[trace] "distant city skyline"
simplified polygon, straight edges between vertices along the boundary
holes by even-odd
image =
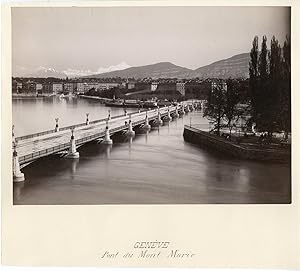
[[[52,7],[38,8],[23,7],[12,9],[12,58],[13,76],[27,76],[38,71],[47,71],[62,72],[71,76],[76,76],[99,73],[160,62],[171,62],[179,66],[194,69],[237,54],[249,52],[255,34],[261,39],[264,34],[268,37],[268,44],[274,34],[282,45],[286,35],[290,35],[290,8],[286,7],[130,7],[56,8]]]

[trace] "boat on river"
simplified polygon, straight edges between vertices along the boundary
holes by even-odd
[[[105,106],[114,107],[124,107],[124,101],[122,100],[112,100],[110,101],[105,101]]]

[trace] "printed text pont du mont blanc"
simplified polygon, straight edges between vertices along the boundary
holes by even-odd
[[[139,258],[142,259],[156,259],[160,258],[181,259],[192,259],[197,254],[187,251],[181,251],[180,249],[176,249],[170,248],[170,242],[164,241],[138,241],[133,244],[132,249],[128,250],[124,250],[123,252],[119,251],[107,250],[103,251],[100,255],[100,259],[122,259],[120,258],[127,259]]]

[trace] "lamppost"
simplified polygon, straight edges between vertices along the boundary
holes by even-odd
[[[58,132],[59,131],[59,127],[58,124],[59,118],[55,118],[56,124],[55,128],[55,132]]]
[[[12,127],[12,141],[15,142],[15,137],[14,130],[15,126],[13,124]]]
[[[74,139],[74,133],[75,127],[73,127],[75,126],[71,127],[71,139]]]
[[[86,125],[89,125],[89,113],[86,113]]]

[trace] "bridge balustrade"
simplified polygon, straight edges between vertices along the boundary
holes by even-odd
[[[18,141],[28,139],[45,135],[52,133],[55,133],[55,129],[50,129],[52,130],[48,130],[41,132],[35,133],[28,135],[18,137],[14,138]],[[61,131],[69,130],[72,128],[77,128],[81,127],[86,126],[86,123],[85,122],[79,124],[66,126],[59,129]],[[90,121],[90,124],[94,124],[102,122],[104,122],[108,119],[106,118],[101,118],[103,119],[93,120],[95,121]],[[147,110],[143,110],[140,112],[136,111],[128,114],[130,116],[137,114],[141,114],[146,112]],[[110,118],[113,119],[115,119],[120,117],[122,116],[114,116]],[[153,112],[157,109],[153,109],[147,112],[151,113]],[[173,107],[169,108],[171,109],[171,110],[175,108]],[[163,106],[162,109],[165,109]],[[162,114],[164,114],[163,112]]]
[[[47,148],[46,149],[23,156],[20,156],[19,159],[20,164],[26,163],[41,157],[56,153],[67,149],[70,147],[70,143],[64,143],[53,147]],[[81,145],[104,136],[105,135],[105,131],[99,133],[78,139],[76,139],[76,145]],[[31,138],[52,133],[55,133],[55,129],[46,131],[25,136],[20,137],[16,138],[19,140]],[[110,133],[112,134],[116,132],[121,131],[128,128],[127,125],[123,125],[110,129]],[[60,128],[60,131],[64,130],[68,130],[74,127],[79,127],[86,126],[85,122],[80,124],[73,125]],[[132,123],[134,126],[142,124],[146,121],[142,119]],[[107,118],[102,119],[89,122],[94,124],[99,122],[103,122],[107,120]],[[147,111],[142,111],[140,112],[135,112],[128,114],[130,115],[139,114],[143,114]],[[167,109],[163,108],[165,112],[161,112],[161,116],[167,115]],[[149,116],[149,120],[154,120],[157,116],[155,115]],[[149,114],[156,113],[156,109],[148,111],[148,115]],[[174,110],[174,107],[171,107],[170,110]],[[121,116],[115,116],[114,119],[115,119]]]

